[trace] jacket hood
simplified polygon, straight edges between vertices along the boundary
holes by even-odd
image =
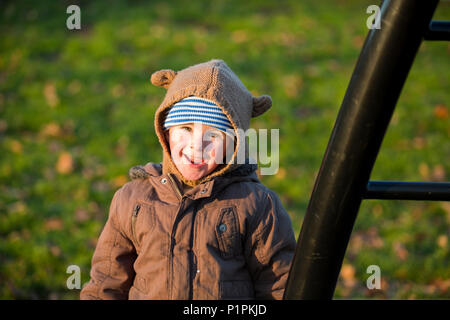
[[[194,186],[218,176],[225,175],[232,172],[236,174],[236,169],[241,166],[240,159],[248,159],[248,145],[245,138],[245,133],[250,125],[250,119],[266,112],[272,105],[271,97],[266,95],[254,97],[240,80],[223,60],[214,59],[210,61],[192,66],[177,72],[169,69],[160,70],[152,74],[151,81],[154,85],[168,89],[165,97],[155,114],[154,127],[163,151],[162,173],[174,173],[185,185]],[[172,160],[168,144],[165,138],[163,124],[169,110],[175,103],[189,96],[196,96],[211,100],[221,108],[232,124],[236,135],[236,144],[233,155],[228,163],[220,164],[213,172],[199,180],[188,180],[183,177]]]

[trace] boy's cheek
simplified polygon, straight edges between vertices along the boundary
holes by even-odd
[[[188,137],[187,137],[178,131],[176,130],[175,130],[170,134],[169,141],[172,143],[181,143],[186,140],[188,140]]]
[[[172,158],[172,160],[176,163],[180,163],[178,162],[183,161],[183,158],[180,158],[180,156],[182,149],[180,145],[178,144],[171,144],[169,148],[170,154]]]
[[[185,137],[184,139],[181,135],[177,134],[173,134],[175,135],[170,135],[169,144],[170,149],[171,153],[174,152],[178,152],[182,149],[188,145],[188,144]]]

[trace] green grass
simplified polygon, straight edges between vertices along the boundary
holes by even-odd
[[[365,9],[372,1],[214,1],[209,2],[159,1],[54,1],[50,2],[8,1],[0,3],[0,232],[0,298],[77,299],[80,291],[66,289],[67,267],[73,264],[81,266],[82,284],[89,279],[90,260],[99,234],[105,221],[110,201],[115,190],[127,181],[127,170],[134,165],[161,161],[162,155],[153,127],[153,116],[164,95],[164,90],[150,85],[150,73],[164,68],[179,69],[214,58],[223,58],[254,94],[270,94],[274,102],[273,109],[251,123],[256,128],[280,128],[280,171],[276,176],[262,176],[262,182],[278,193],[292,218],[297,236],[330,134],[364,39],[367,34]],[[450,298],[450,256],[449,252],[450,204],[441,202],[365,201],[361,207],[344,262],[345,269],[338,282],[335,298]],[[371,180],[450,181],[449,109],[450,105],[450,46],[444,42],[429,42],[422,44],[399,101],[372,174]],[[80,32],[66,29],[66,7],[77,2],[82,12]],[[382,289],[374,292],[366,289],[367,267],[373,264],[381,267]],[[450,20],[450,6],[442,1],[435,14],[435,19]]]

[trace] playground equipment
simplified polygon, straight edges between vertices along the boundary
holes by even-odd
[[[371,30],[366,39],[352,76],[331,135],[312,193],[300,233],[285,292],[284,299],[332,299],[341,267],[356,217],[363,199],[390,199],[450,201],[450,183],[375,181],[369,181],[370,175],[399,96],[422,40],[450,40],[450,21],[431,21],[439,0],[384,0],[380,8],[381,28]]]

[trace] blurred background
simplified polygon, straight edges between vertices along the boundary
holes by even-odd
[[[367,7],[380,1],[314,1],[241,1],[237,0],[200,1],[1,1],[0,9],[0,299],[78,299],[80,290],[69,290],[66,285],[68,265],[80,266],[82,284],[89,280],[90,263],[97,239],[106,220],[110,201],[115,191],[129,180],[128,171],[131,166],[162,161],[161,148],[154,133],[153,116],[165,93],[164,89],[152,86],[149,80],[152,72],[166,68],[177,70],[214,58],[224,59],[254,95],[270,94],[274,102],[272,109],[260,118],[252,120],[252,128],[280,128],[280,169],[276,175],[261,177],[262,182],[278,193],[291,216],[298,236],[317,172],[354,67],[367,33]],[[358,299],[409,299],[450,298],[450,202],[383,201],[363,201],[336,288],[335,298]],[[450,44],[446,42],[427,42],[422,44],[400,98],[370,180],[450,181],[450,77]],[[81,30],[68,30],[66,9],[73,3],[81,8]],[[381,290],[367,290],[368,265],[378,265],[381,270]],[[450,20],[450,1],[440,1],[434,20]]]

